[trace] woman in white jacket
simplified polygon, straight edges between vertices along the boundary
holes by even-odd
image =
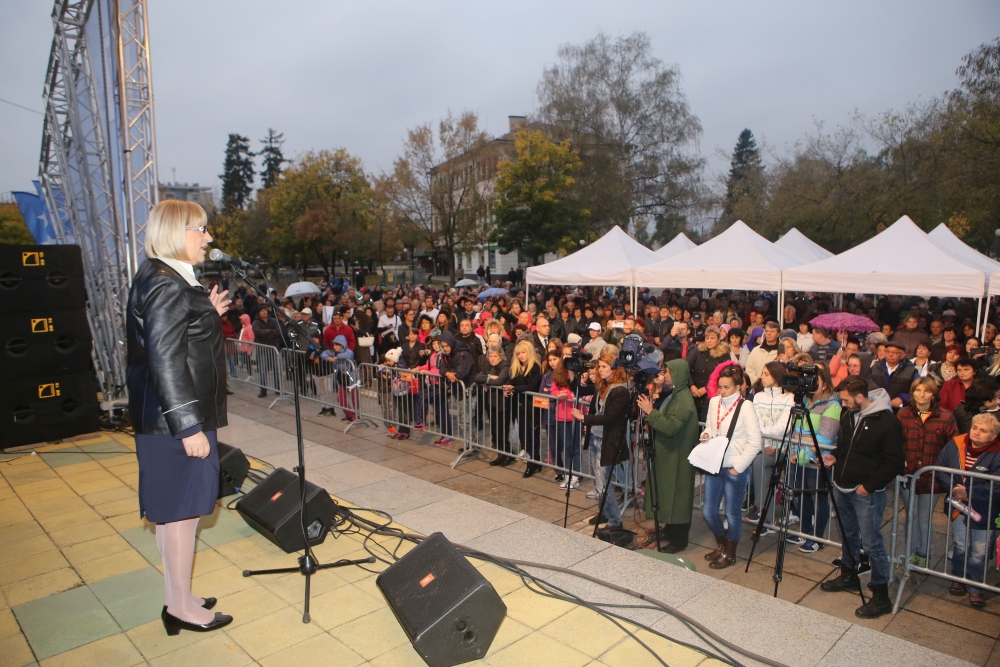
[[[753,404],[758,420],[763,441],[762,452],[755,457],[752,466],[752,481],[754,492],[754,503],[745,520],[755,525],[760,519],[760,507],[763,503],[767,487],[765,476],[776,461],[776,446],[780,445],[789,421],[791,408],[794,404],[794,396],[781,388],[781,382],[785,372],[784,365],[775,361],[765,364],[755,389]]]
[[[733,435],[726,449],[719,474],[706,474],[703,517],[717,540],[717,548],[705,556],[713,570],[725,568],[735,564],[737,546],[741,536],[742,522],[741,508],[752,468],[752,462],[763,446],[757,412],[743,399],[739,389],[744,385],[745,373],[739,366],[730,365],[721,372],[718,381],[718,394],[710,400],[706,422],[706,429],[701,436],[702,441],[717,436],[727,437],[733,418],[737,419]],[[728,532],[724,526],[718,510],[724,496],[728,522]]]

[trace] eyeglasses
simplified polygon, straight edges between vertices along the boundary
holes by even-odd
[[[203,234],[207,232],[208,229],[207,226],[199,226],[197,227],[185,227],[186,230],[198,231],[198,232]]]

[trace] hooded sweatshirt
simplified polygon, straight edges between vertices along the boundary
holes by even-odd
[[[840,421],[840,430],[836,448],[832,453],[836,460],[834,468],[834,483],[841,491],[852,492],[862,485],[869,494],[883,489],[898,475],[903,473],[905,466],[902,426],[893,413],[888,393],[883,389],[876,389],[869,394],[870,405],[859,412],[843,411]]]
[[[242,327],[237,337],[242,341],[249,343],[253,343],[255,341],[255,337],[249,314],[242,314],[239,318],[242,324]],[[254,346],[250,345],[241,345],[241,351],[248,354],[252,352]]]
[[[440,343],[450,346],[450,354],[444,355],[445,359],[441,366],[442,374],[450,372],[455,373],[457,380],[464,383],[467,388],[472,386],[476,372],[476,365],[474,357],[465,343],[457,341],[454,335],[450,331],[446,331],[441,334]]]

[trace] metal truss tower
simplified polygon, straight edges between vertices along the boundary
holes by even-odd
[[[52,15],[54,34],[44,89],[45,115],[40,164],[40,178],[58,243],[78,243],[82,250],[88,297],[88,316],[94,339],[94,362],[106,401],[125,397],[125,309],[130,282],[142,258],[146,219],[158,196],[151,74],[145,0],[56,0]]]

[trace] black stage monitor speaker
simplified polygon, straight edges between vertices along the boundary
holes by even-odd
[[[288,554],[304,549],[300,518],[300,489],[298,475],[279,467],[261,483],[247,493],[237,502],[236,509],[251,526]],[[309,545],[314,546],[324,542],[336,512],[336,505],[324,489],[307,482],[306,487],[306,521]]]
[[[44,245],[40,246],[0,245],[0,313],[5,313],[43,309],[84,309],[87,301],[81,251],[78,245]]]
[[[4,379],[27,379],[46,375],[67,374],[85,372],[91,369],[92,337],[85,309],[71,310],[34,310],[4,314],[0,319],[0,366],[3,370]]]
[[[220,484],[218,497],[222,498],[236,493],[242,486],[250,467],[249,459],[239,449],[218,441],[217,447],[220,465]]]
[[[4,448],[48,442],[100,430],[96,382],[93,372],[66,375],[41,376],[27,380],[17,380],[0,383],[0,442]]]
[[[380,574],[375,581],[416,651],[430,667],[448,667],[484,658],[507,612],[507,608],[493,587],[474,566],[470,564],[441,533],[434,533]]]

